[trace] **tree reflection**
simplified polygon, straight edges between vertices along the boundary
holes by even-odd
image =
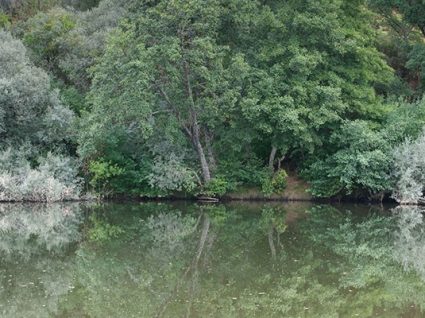
[[[260,225],[267,234],[268,241],[272,260],[276,260],[276,243],[278,248],[283,248],[283,245],[281,241],[281,236],[285,231],[287,226],[285,222],[285,211],[281,208],[275,208],[267,206],[262,209],[261,216]]]
[[[163,317],[168,305],[177,295],[182,287],[186,283],[188,286],[188,301],[186,314],[187,318],[191,316],[192,307],[199,281],[199,263],[202,255],[203,255],[209,232],[210,228],[210,219],[207,213],[203,213],[198,217],[198,221],[194,229],[195,231],[200,223],[202,224],[201,226],[200,235],[197,247],[193,257],[190,262],[183,274],[181,278],[175,283],[175,286],[171,294],[164,302],[160,307],[155,317]]]

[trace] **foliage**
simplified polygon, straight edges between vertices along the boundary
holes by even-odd
[[[240,186],[261,187],[268,195],[282,192],[287,184],[281,166],[289,167],[291,174],[301,174],[310,182],[312,194],[317,197],[344,197],[381,199],[393,192],[395,184],[413,179],[402,173],[393,153],[406,138],[416,139],[425,124],[425,99],[421,99],[424,77],[424,22],[422,1],[375,0],[267,1],[215,0],[204,3],[195,0],[185,1],[42,0],[38,1],[4,0],[0,2],[0,27],[5,27],[21,40],[16,39],[8,32],[0,30],[0,150],[30,145],[30,153],[24,154],[33,169],[39,169],[38,158],[51,152],[78,157],[86,183],[105,195],[160,196],[178,192],[219,196]],[[416,180],[417,194],[422,183]]]
[[[411,203],[416,204],[420,202],[424,199],[425,181],[425,131],[423,131],[421,135],[415,140],[407,139],[400,145],[394,149],[394,173],[397,179],[397,183],[394,189],[393,196],[399,203]]]
[[[419,0],[410,1],[396,0],[369,0],[369,5],[377,12],[380,17],[380,22],[382,31],[379,45],[382,51],[386,54],[391,66],[397,71],[397,74],[402,80],[401,86],[406,83],[412,92],[403,93],[407,95],[421,96],[424,92],[424,79],[425,81],[424,65],[425,61],[423,53],[425,46],[423,40],[425,36],[425,21],[421,13],[425,8],[424,3]]]
[[[250,84],[246,89],[247,93],[241,105],[242,113],[264,138],[286,155],[292,151],[312,152],[326,143],[330,133],[336,132],[344,118],[375,117],[381,112],[382,106],[372,87],[380,82],[383,86],[391,76],[391,71],[373,44],[374,32],[370,25],[369,12],[362,7],[361,1],[348,2],[342,1],[298,1],[281,3],[273,2],[273,6],[258,7],[259,14],[250,12],[242,21],[243,25],[241,32],[233,32],[241,37],[241,50],[247,55],[247,59],[252,68]],[[250,33],[242,32],[246,28],[250,28]]]
[[[108,189],[108,184],[111,178],[119,176],[123,173],[123,169],[114,164],[100,160],[90,162],[89,171],[92,175],[90,182],[91,186],[99,191],[105,195]]]
[[[180,192],[184,191],[189,192],[193,191],[196,187],[199,179],[195,171],[184,165],[181,158],[177,157],[175,154],[170,154],[168,158],[158,157],[154,159],[154,163],[150,173],[147,177],[148,182],[150,186],[166,193],[169,192]]]
[[[91,82],[91,78],[89,70],[95,63],[96,59],[102,56],[104,52],[106,44],[106,40],[111,31],[118,26],[119,21],[126,15],[125,1],[120,1],[104,0],[99,3],[99,5],[87,11],[75,13],[75,27],[61,37],[60,42],[62,52],[63,51],[58,62],[59,71],[58,75],[59,79],[62,74],[66,75],[67,82],[72,83],[72,88],[76,88],[80,92],[86,93],[90,87]],[[83,5],[88,5],[90,1],[84,1]]]
[[[80,181],[78,177],[78,165],[66,155],[53,155],[50,151],[66,153],[73,138],[72,127],[74,116],[72,112],[61,103],[57,91],[51,89],[48,75],[42,70],[31,65],[26,53],[26,49],[20,41],[13,38],[8,32],[0,31],[0,63],[2,70],[0,77],[0,133],[1,141],[0,146],[2,166],[0,193],[1,201],[49,201],[72,200],[79,198],[80,192]]]
[[[287,176],[288,176],[285,170],[281,169],[275,173],[271,176],[269,176],[263,179],[262,188],[262,192],[267,195],[269,196],[275,193],[277,194],[282,193],[285,189],[287,185]]]
[[[100,1],[98,0],[62,0],[63,4],[64,5],[69,6],[69,5],[81,11],[85,11],[91,9],[95,7],[99,4]]]
[[[0,74],[0,136],[3,144],[17,144],[27,141],[36,144],[45,144],[51,149],[69,141],[72,137],[71,125],[74,117],[72,112],[60,102],[58,92],[51,89],[48,76],[42,69],[34,67],[30,62],[26,54],[26,49],[20,41],[12,37],[8,32],[0,31],[0,64],[3,70]]]
[[[81,182],[78,176],[78,165],[70,158],[49,153],[44,157],[38,158],[38,164],[36,168],[32,167],[29,161],[24,157],[24,153],[10,148],[0,153],[0,201],[37,201],[46,202],[76,200],[80,198],[81,186]]]
[[[275,192],[279,193],[280,192],[284,191],[287,185],[287,176],[288,176],[285,170],[283,169],[281,169],[275,174],[272,180],[272,186]]]
[[[243,127],[243,121],[249,121],[265,139],[278,146],[283,155],[289,150],[314,151],[314,145],[323,144],[324,134],[319,137],[320,131],[335,130],[345,115],[374,116],[379,113],[379,101],[369,87],[375,83],[382,82],[374,73],[391,74],[380,55],[370,43],[359,36],[351,34],[341,23],[359,24],[353,20],[348,12],[356,6],[346,7],[340,3],[328,8],[293,4],[293,10],[261,8],[258,24],[248,24],[249,33],[245,30],[241,34],[246,43],[232,51],[223,40],[222,22],[230,15],[238,16],[219,2],[200,7],[196,2],[181,5],[176,2],[174,10],[161,1],[150,7],[145,7],[142,16],[139,11],[111,37],[106,53],[94,69],[94,81],[89,101],[94,105],[91,115],[97,126],[100,122],[111,120],[104,117],[106,113],[111,114],[115,124],[128,131],[131,126],[141,130],[142,138],[149,139],[153,130],[161,129],[157,125],[168,123],[161,114],[175,116],[173,124],[183,132],[188,141],[186,147],[192,144],[199,161],[204,183],[208,183],[214,168],[206,153],[210,154],[216,139],[232,147],[234,143],[224,131],[229,118]],[[335,37],[321,38],[327,32],[315,30],[309,33],[311,38],[300,38],[299,33],[305,34],[303,27],[289,27],[294,25],[292,21],[312,18],[305,13],[305,8],[320,16],[319,26],[335,32]],[[256,35],[263,28],[280,20],[285,22],[282,25],[273,25],[271,34],[254,45],[254,38],[250,39],[249,34]],[[368,57],[351,58],[360,61],[358,64],[342,66],[348,55],[361,50]],[[284,38],[294,45],[279,53],[276,47]],[[312,98],[319,109],[315,116],[310,116]],[[358,20],[367,21],[367,14],[355,10]],[[373,33],[363,25],[364,37],[373,38]],[[356,96],[368,96],[368,102],[356,102]],[[243,12],[243,19],[251,17],[252,11]],[[360,78],[364,79],[356,86],[349,84]],[[316,43],[327,43],[317,52]],[[300,67],[309,63],[314,65],[307,70]],[[116,82],[122,83],[122,89],[116,90]],[[298,60],[309,55],[312,61]],[[165,188],[180,189],[180,186],[166,186]],[[188,17],[196,15],[198,23]],[[375,106],[365,109],[364,106],[367,103]],[[158,171],[157,169],[149,175],[151,179]],[[234,184],[245,180],[229,180]],[[181,25],[180,34],[174,25]],[[289,80],[282,84],[279,79],[284,78]],[[220,175],[234,174],[233,171],[225,172]],[[349,38],[355,38],[357,42],[349,42]],[[358,45],[358,50],[352,48],[352,44]],[[268,115],[261,115],[262,108]],[[282,12],[294,12],[293,16]],[[275,52],[268,56],[264,52]],[[296,77],[288,74],[299,73]],[[240,95],[243,86],[244,96]],[[208,15],[208,21],[202,17]]]
[[[205,195],[211,197],[220,197],[224,195],[229,189],[229,184],[224,178],[216,177],[212,179],[202,188],[201,193],[201,195]]]
[[[339,149],[335,153],[323,160],[317,160],[310,167],[306,174],[311,182],[311,190],[313,195],[320,197],[328,197],[343,194],[354,194],[359,189],[366,190],[370,196],[389,191],[392,187],[393,181],[391,177],[392,159],[390,152],[391,146],[388,138],[384,131],[374,130],[370,123],[363,121],[353,121],[345,124],[339,132],[332,135],[330,141],[335,149]]]
[[[6,14],[1,11],[0,12],[0,28],[5,28],[11,25],[10,24],[9,18]]]
[[[15,19],[24,20],[36,14],[41,11],[48,10],[56,5],[60,4],[61,0],[0,0],[0,10],[2,10],[10,16]]]
[[[95,242],[102,243],[118,238],[124,231],[120,226],[114,225],[108,223],[103,220],[98,218],[95,214],[90,216],[91,227],[88,232],[88,236],[90,240]]]
[[[74,15],[72,13],[60,8],[55,8],[46,13],[41,12],[25,22],[22,26],[23,30],[23,42],[30,50],[33,54],[36,64],[52,71],[56,70],[58,67],[58,59],[60,58],[61,46],[61,37],[74,28],[76,23]]]
[[[202,138],[207,138],[215,135],[215,126],[223,123],[227,113],[235,104],[238,94],[237,80],[235,70],[244,65],[239,55],[225,59],[228,48],[217,43],[216,35],[221,7],[215,1],[206,6],[196,1],[183,4],[178,1],[171,4],[162,1],[141,13],[132,22],[119,29],[110,40],[106,53],[94,70],[94,80],[90,96],[95,114],[104,114],[107,110],[122,125],[136,124],[148,135],[155,128],[155,124],[164,122],[163,116],[172,117],[174,122],[184,134],[188,144],[197,155],[205,184],[211,177],[211,170],[206,158],[207,146]],[[120,90],[115,89],[117,81],[123,84]]]
[[[226,158],[220,161],[220,164],[217,170],[216,174],[222,176],[226,179],[229,184],[230,188],[235,188],[240,185],[259,186],[261,185],[264,179],[268,178],[270,172],[268,168],[264,167],[262,162],[256,158],[250,158],[245,160],[241,160],[242,158],[238,157],[234,158],[230,157],[231,158]]]

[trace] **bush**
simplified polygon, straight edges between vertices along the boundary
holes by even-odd
[[[220,160],[220,164],[218,167],[217,174],[224,177],[227,181],[231,187],[235,187],[241,184],[253,186],[258,186],[262,184],[263,180],[269,176],[269,169],[264,167],[263,166],[263,161],[255,159],[245,160],[241,160],[237,158],[232,158],[230,159],[226,159]]]
[[[94,161],[90,162],[89,171],[92,175],[90,182],[90,184],[96,191],[100,191],[105,195],[109,187],[110,182],[112,178],[119,176],[125,171],[117,165],[109,161],[105,161],[101,159]]]
[[[0,153],[0,191],[0,201],[31,201],[50,202],[57,201],[76,200],[80,198],[81,186],[81,180],[77,177],[78,167],[71,159],[63,156],[54,155],[49,153],[46,157],[38,159],[38,167],[32,168],[29,161],[15,151],[9,149]]]
[[[218,177],[212,179],[206,184],[202,190],[201,195],[211,196],[209,197],[223,196],[229,189],[228,190],[229,185],[227,181],[222,178]]]
[[[28,49],[33,53],[33,57],[37,65],[45,67],[50,70],[58,69],[57,61],[63,50],[61,46],[62,37],[76,27],[75,16],[73,13],[61,8],[54,8],[47,12],[40,12],[26,21],[22,26],[23,30],[18,30],[17,33],[23,32],[23,42]]]
[[[391,151],[390,136],[386,131],[374,129],[373,125],[369,122],[357,120],[358,121],[348,122],[342,125],[341,129],[337,131],[331,136],[329,148],[335,150],[335,152],[323,158],[316,158],[304,173],[311,186],[311,193],[316,197],[330,197],[340,195],[350,195],[364,197],[368,196],[370,197],[390,191],[393,185],[391,175],[392,160],[390,152]]]
[[[286,170],[282,169],[277,172],[277,173],[270,177],[264,179],[264,180],[262,184],[262,192],[267,195],[269,196],[273,194],[274,193],[279,193],[283,192],[286,188],[287,184],[287,175]]]
[[[184,191],[191,192],[196,188],[198,181],[195,171],[183,163],[183,159],[174,154],[170,154],[169,158],[165,159],[161,157],[157,157],[151,169],[152,169],[151,173],[147,177],[149,185],[154,189],[157,189],[164,192]]]
[[[415,140],[405,139],[407,140],[393,151],[394,161],[394,171],[397,181],[395,188],[392,195],[398,202],[403,203],[415,204],[425,199],[423,193],[425,189],[425,129],[420,136]]]

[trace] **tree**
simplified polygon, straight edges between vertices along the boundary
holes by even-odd
[[[89,69],[95,64],[95,60],[104,54],[107,38],[111,31],[117,27],[121,19],[126,16],[127,12],[125,5],[125,1],[119,1],[103,0],[95,7],[88,11],[82,12],[77,12],[75,16],[75,27],[61,37],[60,42],[62,53],[58,62],[60,70],[59,77],[62,72],[66,77],[66,82],[73,85],[80,92],[85,93],[90,89],[91,79]]]
[[[4,10],[9,15],[14,18],[16,18],[24,20],[40,11],[49,9],[61,3],[61,0],[0,0],[0,9]]]
[[[19,145],[25,142],[52,149],[70,141],[71,135],[70,130],[73,119],[73,113],[60,102],[58,92],[51,89],[48,75],[41,69],[31,65],[24,46],[19,40],[15,39],[7,31],[0,31],[0,64],[2,68],[0,75],[0,147]]]
[[[380,42],[380,47],[387,56],[390,63],[396,70],[399,76],[405,80],[409,85],[416,97],[422,95],[424,90],[425,72],[425,46],[423,42],[425,35],[425,19],[423,15],[425,8],[425,3],[420,0],[369,0],[368,2],[371,8],[375,10],[383,19],[383,23],[381,23],[382,34]]]
[[[216,127],[225,123],[228,114],[235,106],[239,93],[238,81],[242,76],[244,64],[240,56],[229,56],[227,47],[217,43],[216,39],[219,28],[222,9],[219,1],[211,1],[207,5],[198,1],[160,1],[138,15],[134,21],[125,25],[111,38],[106,52],[99,65],[94,68],[94,79],[90,97],[95,112],[114,114],[113,118],[127,126],[132,123],[140,126],[148,132],[163,116],[167,117],[171,116],[197,155],[197,159],[202,172],[203,182],[208,183],[212,177],[211,164],[208,160],[206,148],[212,141]]]
[[[234,44],[234,49],[245,54],[247,61],[252,68],[250,80],[241,106],[242,114],[270,145],[269,166],[273,166],[275,156],[280,152],[280,160],[294,153],[312,153],[318,148],[324,147],[331,134],[337,131],[344,120],[367,118],[380,118],[383,107],[373,87],[379,84],[386,86],[392,76],[390,69],[374,44],[376,36],[371,25],[370,13],[365,9],[363,1],[271,1],[266,5],[240,5],[246,12],[234,12],[230,15],[227,27],[235,27],[238,31],[224,39]]]
[[[16,35],[20,37],[28,49],[32,61],[38,66],[47,70],[53,79],[53,85],[60,89],[61,99],[66,103],[79,115],[86,107],[85,96],[91,85],[91,78],[89,69],[95,64],[95,60],[101,56],[104,52],[107,37],[111,30],[118,26],[119,21],[127,14],[127,5],[125,1],[118,1],[104,0],[99,3],[95,1],[87,1],[83,3],[78,1],[63,1],[63,7],[58,6],[41,11],[24,21],[17,20],[11,28]],[[86,9],[96,4],[99,5],[86,11],[78,11],[69,6],[70,3],[81,9]]]

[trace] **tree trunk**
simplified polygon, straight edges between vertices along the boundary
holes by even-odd
[[[184,80],[186,88],[186,93],[188,98],[190,102],[190,113],[192,128],[192,141],[198,154],[201,166],[204,182],[207,183],[210,181],[211,177],[210,170],[200,138],[200,128],[197,119],[196,107],[191,84],[190,79],[190,69],[189,64],[185,59],[183,62],[184,76]]]
[[[274,146],[272,146],[272,148],[269,158],[269,167],[270,171],[274,172],[274,163],[277,150],[278,149]]]
[[[194,116],[193,131],[193,138],[192,136],[194,146],[195,146],[199,158],[202,171],[203,178],[205,183],[208,183],[211,179],[211,175],[209,166],[207,161],[206,158],[204,150],[200,140],[200,129],[196,119],[196,116]]]
[[[208,161],[210,166],[211,171],[214,171],[216,168],[217,167],[215,158],[211,143],[212,141],[211,135],[210,135],[208,130],[206,130],[204,136],[205,134],[205,143],[207,150],[208,157]]]
[[[278,161],[278,165],[277,170],[279,171],[281,169],[281,165],[284,159],[285,159],[285,155],[283,155]]]

